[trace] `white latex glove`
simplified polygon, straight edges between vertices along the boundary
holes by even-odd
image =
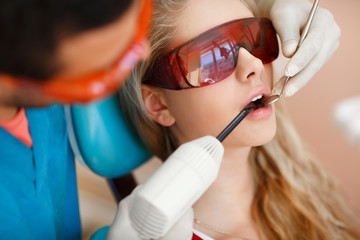
[[[316,73],[330,58],[338,47],[341,32],[332,15],[329,11],[320,7],[321,1],[317,10],[308,34],[301,46],[294,55],[300,36],[301,30],[307,19],[311,9],[312,3],[305,0],[255,0],[258,8],[260,10],[258,15],[264,16],[270,18],[281,40],[283,54],[287,57],[292,57],[286,66],[285,71],[285,76],[291,77],[284,90],[284,96],[291,96],[307,84],[307,83]],[[280,92],[282,88],[284,79],[276,83],[273,90],[274,94]]]
[[[131,195],[125,198],[120,202],[116,215],[107,235],[107,240],[143,240],[138,235],[134,228],[131,225],[129,215],[130,204],[131,204],[133,194],[136,188]],[[194,217],[192,208],[190,208],[178,221],[170,230],[164,237],[160,238],[160,240],[191,240],[193,232],[193,219]]]

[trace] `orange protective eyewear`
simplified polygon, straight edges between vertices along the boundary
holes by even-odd
[[[128,48],[109,68],[80,77],[72,79],[56,78],[50,79],[44,82],[40,82],[25,78],[17,78],[7,75],[2,75],[1,79],[13,86],[36,91],[61,103],[73,103],[77,102],[82,103],[104,97],[116,91],[123,83],[130,74],[135,65],[140,61],[144,51],[147,51],[146,39],[152,13],[152,5],[151,0],[142,0],[142,8],[139,16],[137,29],[134,37]]]

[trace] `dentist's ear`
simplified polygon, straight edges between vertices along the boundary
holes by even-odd
[[[161,125],[168,127],[174,124],[175,122],[175,118],[170,112],[167,105],[166,100],[161,92],[154,89],[148,86],[144,85],[142,87],[142,95],[144,103],[144,105],[151,119]]]

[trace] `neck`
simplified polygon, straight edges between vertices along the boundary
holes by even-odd
[[[216,228],[225,230],[234,234],[246,237],[246,239],[258,239],[259,237],[256,225],[251,216],[251,206],[253,199],[255,188],[248,158],[250,151],[250,147],[230,149],[228,146],[225,150],[223,161],[217,178],[201,198],[193,205],[195,217],[201,221],[216,227]],[[196,224],[195,227],[206,234],[216,239],[224,238],[224,235],[205,228]]]
[[[224,157],[222,163],[218,176],[216,180],[199,200],[195,203],[194,207],[195,215],[200,219],[222,219],[219,221],[240,222],[251,222],[251,215],[250,210],[254,192],[254,185],[249,163],[248,158],[250,150],[250,146],[245,148],[229,149],[225,149]]]
[[[19,108],[14,106],[9,106],[1,105],[0,103],[0,121],[5,121],[10,120],[15,117],[16,113],[17,113]]]
[[[0,121],[5,121],[10,120],[15,117],[19,109],[19,107],[14,105],[7,105],[6,103],[12,101],[9,101],[11,98],[13,94],[13,90],[6,85],[1,81],[0,82]],[[1,75],[0,78],[1,80]]]

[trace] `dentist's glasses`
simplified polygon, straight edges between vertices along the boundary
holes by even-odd
[[[23,89],[44,95],[62,103],[77,102],[86,102],[103,97],[114,92],[123,84],[137,62],[141,61],[144,53],[148,51],[147,40],[148,27],[151,19],[152,11],[152,0],[141,0],[142,5],[138,20],[137,30],[134,37],[124,53],[123,52],[114,63],[106,69],[101,70],[97,72],[90,73],[86,75],[67,79],[56,77],[42,82],[26,78],[0,74],[0,79],[11,87]]]
[[[190,88],[207,86],[218,82],[226,78],[233,73],[237,65],[239,48],[243,47],[253,55],[258,58],[265,64],[274,61],[277,57],[279,52],[278,43],[275,30],[270,20],[266,18],[248,18],[228,22],[207,31],[158,58],[145,74],[143,83],[146,84],[163,88],[177,90]]]

